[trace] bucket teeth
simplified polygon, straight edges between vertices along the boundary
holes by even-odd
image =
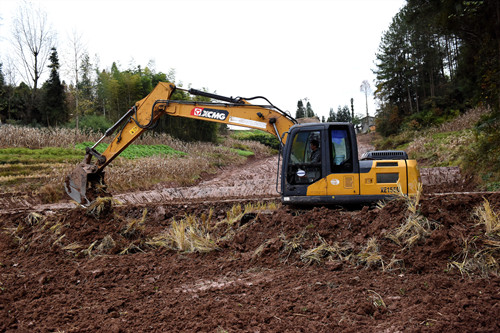
[[[66,192],[71,198],[79,204],[85,206],[87,206],[91,203],[87,197],[87,190],[94,187],[93,183],[97,181],[99,184],[103,184],[103,173],[98,172],[98,168],[94,165],[83,163],[81,163],[67,176],[64,184]]]

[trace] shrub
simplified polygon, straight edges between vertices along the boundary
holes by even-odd
[[[83,130],[90,130],[95,131],[104,132],[114,124],[103,116],[97,115],[84,115],[79,120],[79,128]],[[69,125],[70,128],[75,128],[76,124],[75,120],[72,120]]]
[[[500,112],[496,111],[482,116],[475,129],[476,141],[468,152],[465,157],[465,169],[471,174],[477,174],[479,169],[481,174],[478,180],[482,182],[485,188],[490,189],[497,189],[500,181],[500,147],[498,144],[500,141]]]
[[[257,130],[247,131],[234,131],[231,137],[236,139],[243,140],[255,141],[277,150],[279,149],[279,141],[276,136],[268,133]]]

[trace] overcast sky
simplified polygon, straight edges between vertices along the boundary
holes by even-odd
[[[368,80],[373,89],[375,77],[373,73],[375,57],[383,32],[387,30],[394,16],[404,4],[404,0],[168,0],[32,0],[33,4],[38,5],[47,13],[49,21],[57,33],[57,47],[64,66],[64,48],[73,30],[82,35],[82,40],[92,60],[98,55],[100,68],[110,68],[113,61],[117,62],[122,70],[127,69],[131,63],[145,67],[152,59],[155,63],[155,69],[166,73],[171,69],[175,70],[176,83],[199,89],[204,88],[222,95],[247,97],[264,96],[281,109],[290,111],[294,117],[298,100],[307,98],[316,114],[327,117],[330,108],[337,110],[338,106],[350,105],[350,99],[354,98],[355,113],[366,115],[365,98],[359,87],[363,80]],[[0,62],[9,54],[8,40],[11,35],[11,21],[22,0],[1,0],[0,5]],[[375,114],[375,102],[370,95],[368,105],[370,116]]]

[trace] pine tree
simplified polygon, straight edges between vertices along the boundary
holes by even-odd
[[[297,118],[297,119],[306,117],[306,111],[303,105],[303,104],[302,100],[299,100],[297,104],[297,109],[295,118]]]
[[[8,116],[7,105],[6,90],[5,81],[2,69],[3,64],[1,62],[0,64],[0,124],[6,120]]]
[[[306,117],[314,117],[315,115],[314,111],[312,109],[311,105],[309,101],[307,101],[306,108]]]
[[[329,115],[327,119],[327,122],[336,122],[337,120],[336,115],[333,109],[334,108],[330,108]]]
[[[344,107],[338,107],[337,116],[337,117],[336,121],[341,122],[352,122],[352,120],[349,108],[346,104]]]
[[[51,54],[49,58],[50,64],[48,67],[50,68],[50,75],[48,80],[43,84],[43,95],[41,115],[39,120],[47,126],[53,126],[67,122],[68,118],[65,95],[65,89],[63,84],[61,83],[59,75],[59,64],[58,55],[56,50],[53,46]]]

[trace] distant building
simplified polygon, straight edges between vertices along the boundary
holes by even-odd
[[[375,117],[369,116],[367,116],[361,119],[361,127],[360,132],[363,133],[367,133],[371,131],[375,131],[376,127],[375,126]]]

